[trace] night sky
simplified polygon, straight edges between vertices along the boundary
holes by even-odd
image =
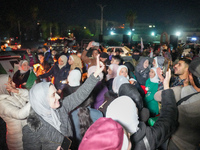
[[[31,17],[28,15],[23,14],[31,8],[28,8],[34,5],[39,7],[39,17],[46,20],[51,21],[65,22],[73,24],[79,24],[84,25],[88,19],[100,19],[100,8],[97,4],[107,5],[104,9],[104,19],[108,20],[117,21],[123,23],[126,21],[125,17],[128,10],[132,10],[136,12],[137,16],[136,22],[147,23],[164,22],[168,22],[176,24],[181,24],[195,22],[199,22],[200,18],[200,0],[189,0],[185,1],[181,0],[30,0],[19,0],[14,2],[5,0],[1,3],[3,7],[0,12],[4,12],[1,16],[5,15],[11,11],[16,10],[18,15],[22,15],[24,17]]]

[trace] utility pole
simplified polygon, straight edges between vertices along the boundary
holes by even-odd
[[[100,6],[101,10],[101,35],[103,35],[103,10],[105,6],[106,8],[106,5],[102,6],[102,4],[97,4]]]

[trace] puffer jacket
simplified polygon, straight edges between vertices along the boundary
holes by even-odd
[[[22,128],[26,123],[26,118],[29,114],[30,106],[30,104],[26,102],[28,102],[28,90],[24,89],[19,89],[19,93],[17,94],[10,95],[4,94],[0,95],[0,117],[6,122],[7,128],[7,133],[6,137],[8,148],[10,150],[23,150],[22,135]]]

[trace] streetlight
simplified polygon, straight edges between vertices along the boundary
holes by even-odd
[[[176,33],[176,36],[180,36],[181,34],[180,30],[179,32],[178,30]]]
[[[97,4],[100,6],[101,10],[101,35],[103,35],[103,10],[105,6],[106,8],[106,5],[102,6],[102,4]]]
[[[155,32],[152,32],[151,35],[154,36],[155,36]]]

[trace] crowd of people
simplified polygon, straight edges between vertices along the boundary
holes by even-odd
[[[125,61],[120,55],[120,51],[112,52],[93,45],[94,41],[90,41],[81,54],[76,53],[70,54],[67,47],[60,53],[55,50],[51,50],[46,46],[33,53],[29,47],[27,50],[27,55],[23,56],[19,63],[19,68],[12,78],[8,75],[4,74],[0,75],[0,141],[0,149],[19,150],[38,150],[42,149],[47,150],[58,150],[66,147],[73,150],[102,150],[106,149],[123,150],[187,150],[197,150],[200,146],[200,112],[199,108],[200,104],[200,59],[194,49],[190,54],[186,55],[179,54],[176,50],[169,50],[162,46],[157,50],[152,47],[142,50],[137,47],[132,47],[130,59]]]

